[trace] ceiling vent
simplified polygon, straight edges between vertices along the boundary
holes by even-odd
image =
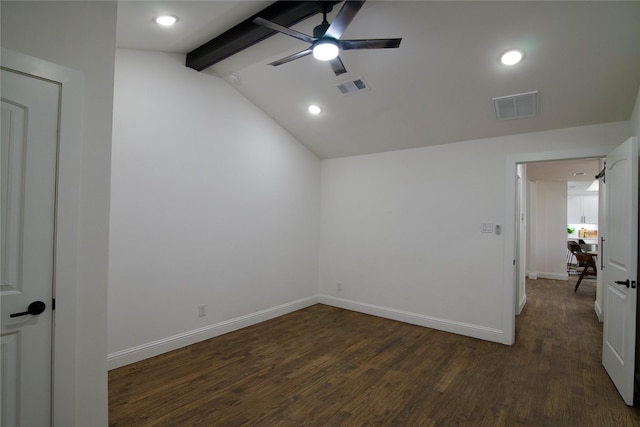
[[[522,118],[534,117],[537,115],[538,93],[537,91],[520,94],[493,98],[496,114],[498,120],[506,120]]]
[[[336,85],[339,91],[344,95],[348,95],[361,92],[370,89],[362,78],[357,78],[357,79]]]

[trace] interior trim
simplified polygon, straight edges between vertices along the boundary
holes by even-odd
[[[59,118],[58,187],[56,195],[55,253],[54,268],[54,296],[59,302],[63,301],[54,312],[53,341],[52,385],[53,409],[52,425],[68,426],[76,425],[77,414],[76,395],[78,379],[77,368],[82,359],[77,351],[77,336],[78,270],[79,238],[78,234],[79,212],[82,175],[80,167],[82,163],[82,131],[85,84],[83,73],[73,69],[19,52],[0,47],[3,67],[32,76],[61,84]],[[60,396],[72,396],[67,399]]]
[[[108,354],[108,369],[111,370],[174,350],[244,328],[317,304],[318,300],[317,296],[309,297],[241,316],[161,339],[112,353]]]
[[[212,338],[266,321],[319,303],[348,310],[415,325],[498,343],[503,343],[503,331],[498,329],[409,312],[321,294],[298,300],[196,329],[158,340],[112,353],[108,354],[108,369],[111,370]]]
[[[597,316],[600,323],[603,323],[603,311],[598,301],[596,300],[594,303],[594,310]]]
[[[388,319],[442,331],[499,343],[503,343],[503,330],[446,319],[384,307],[326,295],[319,295],[319,303],[358,312]]]

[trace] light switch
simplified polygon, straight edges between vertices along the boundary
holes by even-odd
[[[493,233],[494,231],[494,224],[492,223],[481,223],[481,233]]]

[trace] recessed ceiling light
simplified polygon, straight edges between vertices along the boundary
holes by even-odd
[[[309,105],[308,108],[309,113],[316,115],[320,114],[322,111],[322,110],[319,106],[315,105]]]
[[[515,65],[519,63],[523,58],[524,54],[521,51],[517,50],[509,50],[501,55],[500,60],[502,64],[509,66]]]
[[[178,18],[174,16],[168,15],[162,15],[155,18],[154,17],[154,22],[160,25],[165,26],[171,26],[175,24],[177,22]]]

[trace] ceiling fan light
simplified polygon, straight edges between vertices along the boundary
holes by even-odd
[[[325,61],[334,59],[338,56],[339,50],[338,46],[336,41],[329,39],[321,40],[314,44],[313,49],[313,55],[316,59]]]

